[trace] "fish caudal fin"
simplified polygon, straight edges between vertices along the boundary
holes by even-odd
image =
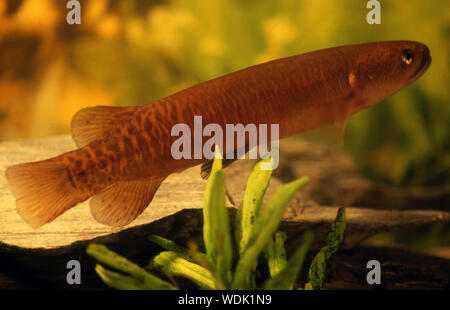
[[[8,167],[5,173],[12,192],[16,200],[16,207],[19,214],[25,222],[35,229],[45,224],[50,222],[63,213],[80,202],[75,190],[71,183],[65,166],[56,158],[30,163],[26,163]]]
[[[72,137],[78,147],[82,147],[93,141],[101,138],[109,131],[117,127],[122,122],[127,121],[130,116],[135,112],[138,107],[124,107],[102,106],[98,106],[94,107],[90,107],[82,109],[73,116],[71,123],[71,127]]]
[[[112,226],[124,226],[133,221],[136,217],[142,213],[151,201],[156,191],[159,187],[164,178],[158,179],[145,179],[117,182],[92,198],[90,202],[90,208],[93,217],[100,223]]]

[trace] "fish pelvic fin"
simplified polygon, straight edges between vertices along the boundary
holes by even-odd
[[[201,166],[200,177],[201,175],[202,179],[206,180],[208,179],[211,172],[214,160],[214,159],[204,162]],[[229,166],[239,159],[238,157],[237,159],[237,150],[234,150],[226,154],[222,160],[222,167],[225,168]],[[239,150],[242,151],[242,149],[246,155],[249,151],[248,149],[249,147],[248,143]]]
[[[202,179],[207,180],[209,177],[210,176],[213,164],[213,160],[208,160],[210,161],[204,162],[201,166],[201,168],[200,175]],[[228,159],[224,158],[222,161],[222,167],[225,168],[229,166],[237,160],[239,160],[236,158],[232,159]]]
[[[100,139],[105,136],[106,133],[112,130],[124,122],[128,121],[131,116],[139,107],[125,107],[103,106],[96,106],[94,107],[90,107],[79,110],[73,117],[71,123],[71,127],[72,137],[78,147],[82,147],[95,140]]]
[[[98,194],[92,197],[90,201],[90,207],[91,213],[94,219],[103,224],[111,226],[121,227],[126,225],[133,221],[136,217],[142,213],[151,201],[155,193],[165,178],[160,178],[156,179],[142,179],[118,182],[107,188]]]
[[[62,161],[57,157],[41,161],[16,165],[7,168],[5,173],[12,193],[16,200],[16,208],[18,213],[28,225],[36,229],[47,223],[51,222],[60,215],[80,202],[84,200],[73,186],[66,167]]]

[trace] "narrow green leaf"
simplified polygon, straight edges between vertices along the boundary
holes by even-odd
[[[208,180],[205,193],[203,209],[204,228],[204,239],[207,257],[211,262],[214,267],[213,271],[216,277],[224,287],[229,287],[231,280],[231,274],[232,252],[228,213],[226,207],[224,177],[222,170],[222,163],[220,150],[216,145],[216,155],[213,164],[212,170]]]
[[[87,249],[87,253],[102,263],[109,266],[128,274],[140,281],[147,287],[154,289],[176,289],[174,286],[167,282],[162,280],[155,276],[147,272],[142,268],[134,263],[112,251],[109,250],[106,246],[99,244],[89,244]]]
[[[225,203],[225,196],[222,204],[217,204],[217,214],[216,218],[217,228],[217,235],[216,242],[218,242],[217,253],[217,258],[216,263],[217,273],[225,287],[229,288],[231,281],[232,253],[231,237],[230,232],[229,218]],[[224,176],[222,171],[217,172],[217,179],[221,181],[219,182],[224,188]]]
[[[308,182],[309,178],[307,177],[303,177],[299,179],[284,185],[275,193],[261,209],[255,223],[249,243],[245,251],[237,264],[232,284],[232,289],[241,289],[251,268],[256,265],[258,257],[270,240],[281,222],[282,216],[287,206],[289,201],[299,188]]]
[[[270,164],[272,163],[272,157],[257,162],[248,178],[242,204],[240,225],[236,228],[240,230],[239,254],[242,255],[249,241],[254,223],[260,207],[262,203],[264,195],[269,183],[273,170],[262,170],[260,166]]]
[[[337,251],[339,246],[343,243],[344,239],[346,225],[345,220],[345,209],[346,208],[343,207],[339,208],[334,222],[333,223],[330,231],[327,235],[326,240],[326,244],[330,246],[333,244],[334,248],[332,248],[328,254],[330,256],[335,252]]]
[[[132,277],[123,275],[106,269],[101,266],[102,265],[96,264],[95,270],[102,280],[109,286],[117,289],[124,290],[147,290],[152,288],[146,286],[144,282]]]
[[[327,235],[325,245],[314,258],[311,264],[309,271],[309,278],[310,282],[305,287],[305,290],[307,287],[312,289],[317,290],[322,288],[326,273],[327,262],[331,257],[339,248],[342,244],[344,239],[345,227],[345,208],[340,208],[337,213],[336,218],[332,225],[331,229]]]
[[[192,258],[192,262],[196,263],[201,266],[208,270],[214,270],[212,263],[210,261],[205,254],[201,252],[198,248],[198,246],[195,242],[191,241],[188,244],[189,251]]]
[[[210,264],[206,263],[208,258],[196,248],[195,249],[191,248],[185,248],[176,244],[170,240],[167,239],[160,236],[155,235],[151,235],[147,238],[152,242],[160,246],[166,250],[175,252],[179,256],[189,261],[194,262],[198,264],[210,267]]]
[[[150,241],[160,246],[166,250],[175,252],[177,255],[188,260],[192,260],[191,253],[190,255],[189,250],[176,244],[170,240],[167,239],[156,235],[151,235],[148,237],[149,241]]]
[[[272,238],[264,251],[268,266],[271,278],[274,278],[281,270],[285,268],[288,263],[287,261],[285,247],[284,249],[284,244],[287,237],[284,232],[277,232],[274,237],[276,238],[273,242]]]
[[[240,242],[241,238],[241,228],[242,210],[242,202],[241,202],[237,209],[236,215],[235,218],[235,224],[234,235],[236,247],[239,249]]]
[[[222,160],[216,157],[214,160],[210,175],[208,179],[204,196],[203,211],[203,234],[207,258],[214,264],[216,260],[217,248],[217,227],[216,223],[217,217],[217,211],[215,209],[218,204],[225,204],[225,194],[224,183],[221,184],[222,178],[218,180],[217,176],[222,167]]]
[[[169,251],[165,251],[154,257],[151,263],[153,265],[161,268],[166,275],[171,276],[180,276],[189,279],[197,284],[200,288],[205,289],[215,289],[216,287],[213,276],[208,270],[177,255],[177,253]]]
[[[267,188],[272,174],[272,170],[262,170],[262,167],[271,165],[274,163],[270,157],[263,160],[259,160],[255,165],[247,181],[246,189],[244,195],[243,200],[238,209],[235,230],[236,239],[240,256],[244,253],[251,235],[251,233],[254,223],[256,217],[263,200],[264,194]],[[249,273],[244,285],[250,289],[256,289],[256,281],[253,273]],[[251,268],[256,269],[256,265]]]
[[[295,252],[292,256],[285,268],[280,271],[277,275],[265,283],[264,289],[275,290],[292,290],[301,270],[308,250],[312,242],[312,234],[309,232],[305,232],[304,236],[304,240],[302,244]]]

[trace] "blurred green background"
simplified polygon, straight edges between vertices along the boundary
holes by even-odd
[[[112,0],[80,1],[82,9],[81,25],[67,25],[66,20],[66,0],[0,0],[0,140],[38,137],[69,132],[70,119],[77,110],[90,105],[137,105],[147,103],[203,81],[261,62],[333,46],[383,40],[413,40],[423,42],[429,46],[433,60],[431,67],[418,81],[381,103],[350,118],[345,136],[344,148],[351,154],[364,175],[375,180],[399,186],[430,186],[450,184],[450,1],[382,1],[381,25],[366,24],[366,1],[358,0],[335,1],[323,0],[306,1],[292,0]],[[325,130],[317,130],[302,136],[310,139],[330,141]]]

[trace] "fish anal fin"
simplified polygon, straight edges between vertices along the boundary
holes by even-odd
[[[107,132],[113,129],[123,122],[128,120],[131,115],[136,111],[137,107],[125,107],[103,106],[97,106],[93,107],[88,107],[80,110],[72,117],[71,126],[72,137],[78,147],[82,147],[95,140],[102,138],[105,134]]]
[[[126,225],[133,221],[136,217],[142,213],[151,201],[155,193],[164,179],[163,177],[158,179],[143,179],[119,182],[114,184],[98,194],[92,197],[90,201],[90,207],[91,213],[95,220],[103,224],[111,226],[121,227]]]

